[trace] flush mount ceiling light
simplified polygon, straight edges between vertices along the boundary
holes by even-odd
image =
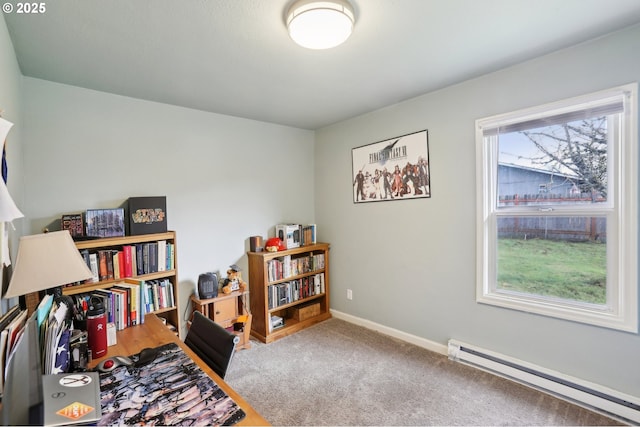
[[[327,1],[311,0],[298,0],[292,4],[287,13],[286,22],[290,37],[298,44],[308,49],[326,49],[341,45],[351,34],[355,21],[353,9],[347,0],[331,0]]]

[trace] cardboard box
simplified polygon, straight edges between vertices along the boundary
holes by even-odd
[[[156,233],[162,233],[167,231],[166,196],[157,196],[153,197],[131,197],[125,202],[124,207],[126,214],[126,219],[127,235],[138,235]]]
[[[316,316],[320,314],[320,303],[316,303],[298,307],[292,307],[292,317],[298,321],[302,321]]]
[[[276,237],[279,237],[282,241],[286,249],[296,248],[300,246],[301,235],[300,230],[300,225],[296,224],[279,224],[275,226],[276,232]]]

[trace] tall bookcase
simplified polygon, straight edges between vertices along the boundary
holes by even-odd
[[[173,244],[173,268],[146,274],[138,275],[134,271],[132,276],[125,279],[132,279],[148,281],[159,279],[168,279],[172,288],[175,302],[174,306],[153,311],[153,313],[166,320],[166,323],[175,327],[175,331],[179,335],[179,326],[178,293],[177,256],[176,231],[168,231],[163,233],[159,233],[120,237],[104,238],[74,242],[79,251],[87,250],[90,252],[96,252],[100,250],[121,250],[125,246],[163,241]],[[66,295],[73,295],[83,293],[89,293],[95,290],[102,289],[109,289],[119,282],[123,282],[125,278],[118,279],[110,279],[64,287],[62,292]]]
[[[250,334],[265,343],[269,343],[331,317],[329,309],[329,243],[320,243],[277,252],[248,252],[249,270],[250,303],[253,319]],[[284,324],[279,326],[280,318]]]

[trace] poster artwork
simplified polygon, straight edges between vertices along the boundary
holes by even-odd
[[[428,146],[428,130],[418,132],[370,144],[352,149],[353,199],[354,203],[429,198],[431,194]]]

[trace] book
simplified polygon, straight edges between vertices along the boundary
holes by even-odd
[[[158,291],[159,295],[158,294],[159,302],[159,307],[162,309],[167,307],[168,306],[167,295],[166,286],[166,282],[162,279],[159,283]]]
[[[0,333],[0,372],[2,372],[2,375],[0,375],[0,394],[1,396],[3,391],[4,385],[4,369],[5,353],[7,345],[8,335],[8,329],[3,329]]]
[[[122,247],[123,261],[123,277],[128,278],[133,276],[133,245],[125,245]]]
[[[118,251],[115,250],[111,252],[111,256],[113,261],[113,278],[115,279],[119,279],[121,278],[120,271],[120,265],[119,260]]]
[[[97,254],[98,254],[99,281],[100,279],[100,281],[109,279],[108,274],[107,262],[108,250],[99,250]]]
[[[84,260],[88,267],[90,267],[89,252],[89,250],[87,249],[83,249],[79,251]]]
[[[140,320],[139,324],[144,324],[145,320],[145,316],[149,311],[146,302],[146,281],[137,281],[138,285],[138,298],[140,309]]]
[[[123,299],[121,303],[121,308],[124,308],[124,310],[121,314],[121,321],[123,321],[124,325],[123,329],[132,326],[132,322],[136,314],[133,310],[132,311],[133,307],[131,303],[132,299],[131,293],[131,289],[125,286],[124,282],[117,282],[110,290],[117,292],[121,292]]]
[[[131,265],[132,275],[129,277],[133,277],[137,275],[137,250],[136,245],[130,245],[131,249],[131,261],[132,267]]]
[[[96,253],[90,253],[89,256],[90,262],[89,266],[92,273],[92,276],[91,281],[93,282],[97,282],[101,279],[99,278],[98,259],[98,254]]]
[[[142,243],[137,243],[135,244],[136,256],[136,266],[137,274],[135,275],[141,275],[145,274],[144,267],[144,244]]]
[[[124,288],[128,288],[129,290],[128,294],[129,304],[130,322],[130,326],[134,326],[140,324],[141,309],[139,296],[140,294],[140,287],[138,282],[132,280],[126,281],[122,283],[118,283],[118,286]]]
[[[284,327],[284,320],[281,316],[271,315],[270,318],[270,329],[273,330],[283,327]]]
[[[158,242],[150,242],[149,245],[149,261],[148,272],[150,273],[154,273],[159,271],[158,268]]]
[[[121,330],[126,329],[129,325],[128,304],[127,291],[123,289],[119,289],[116,285],[110,289],[115,296],[115,318],[116,330]]]
[[[8,356],[6,352],[9,334],[8,326],[22,313],[19,305],[16,304],[0,317],[0,361],[0,396],[2,395],[4,384],[4,372],[5,360]]]
[[[124,254],[122,250],[117,251],[118,266],[119,274],[120,278],[125,278],[125,271],[124,258]]]
[[[168,241],[167,246],[167,269],[170,270],[174,270],[175,268],[175,257],[174,253],[175,249],[174,244]]]
[[[18,316],[7,326],[8,335],[7,340],[6,356],[8,356],[15,345],[18,335],[26,323],[27,317],[27,310],[22,310]]]
[[[307,245],[316,244],[316,234],[317,228],[316,224],[310,224],[308,225],[302,226],[302,244],[303,246]]]
[[[114,273],[113,252],[113,250],[105,250],[105,255],[107,270],[107,279],[113,279],[115,278]]]
[[[142,246],[142,274],[146,274],[151,272],[149,268],[150,264],[149,258],[150,256],[150,244],[148,243],[143,243]]]
[[[20,313],[21,310],[19,304],[15,304],[17,305],[12,306],[7,312],[0,317],[0,330],[4,330]]]
[[[149,291],[150,287],[148,281],[140,281],[141,293],[141,300],[144,307],[144,314],[150,313],[154,310],[151,297]]]
[[[167,271],[167,244],[166,240],[161,240],[157,242],[157,271]]]

